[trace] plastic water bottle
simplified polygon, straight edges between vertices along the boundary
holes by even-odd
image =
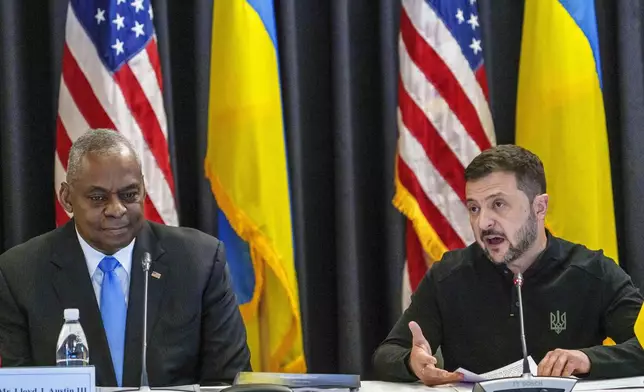
[[[58,339],[56,357],[56,366],[89,366],[89,352],[86,337],[79,321],[79,309],[64,309],[64,316],[65,322],[62,327]]]

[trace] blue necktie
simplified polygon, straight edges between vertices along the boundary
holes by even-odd
[[[109,256],[105,256],[101,261],[98,267],[104,274],[101,290],[100,303],[101,314],[110,351],[118,386],[122,387],[122,379],[124,355],[124,346],[126,322],[126,304],[124,294],[119,279],[114,271],[120,264],[116,258]]]

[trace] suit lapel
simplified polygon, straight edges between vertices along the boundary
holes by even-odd
[[[150,252],[152,262],[150,273],[156,272],[155,277],[149,277],[148,284],[148,320],[147,325],[148,343],[155,324],[165,284],[167,267],[160,258],[165,252],[151,228],[150,224],[146,222],[141,232],[137,237],[133,253],[127,316],[123,386],[139,386],[140,381],[143,341],[142,333],[144,312],[144,274],[142,268],[142,262],[145,252]]]
[[[52,278],[52,282],[62,308],[79,308],[80,321],[87,338],[91,364],[97,368],[97,385],[116,385],[116,379],[100,313],[84,256],[77,237],[73,219],[60,231],[60,238],[54,243],[52,258],[52,263],[57,267]]]

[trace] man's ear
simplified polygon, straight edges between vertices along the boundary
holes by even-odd
[[[547,194],[542,194],[537,196],[536,196],[533,203],[533,207],[535,211],[536,216],[540,219],[545,220],[545,217],[547,212],[549,199],[549,195]]]
[[[69,184],[65,182],[62,182],[61,185],[59,192],[59,200],[61,204],[68,213],[73,213],[73,207],[71,201],[71,192]]]

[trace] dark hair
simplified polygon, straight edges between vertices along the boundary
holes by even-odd
[[[480,179],[494,172],[507,172],[516,174],[517,187],[527,195],[531,202],[535,196],[546,193],[546,182],[544,168],[540,159],[533,153],[526,149],[516,145],[500,145],[484,151],[472,160],[465,170],[465,180],[468,181]]]

